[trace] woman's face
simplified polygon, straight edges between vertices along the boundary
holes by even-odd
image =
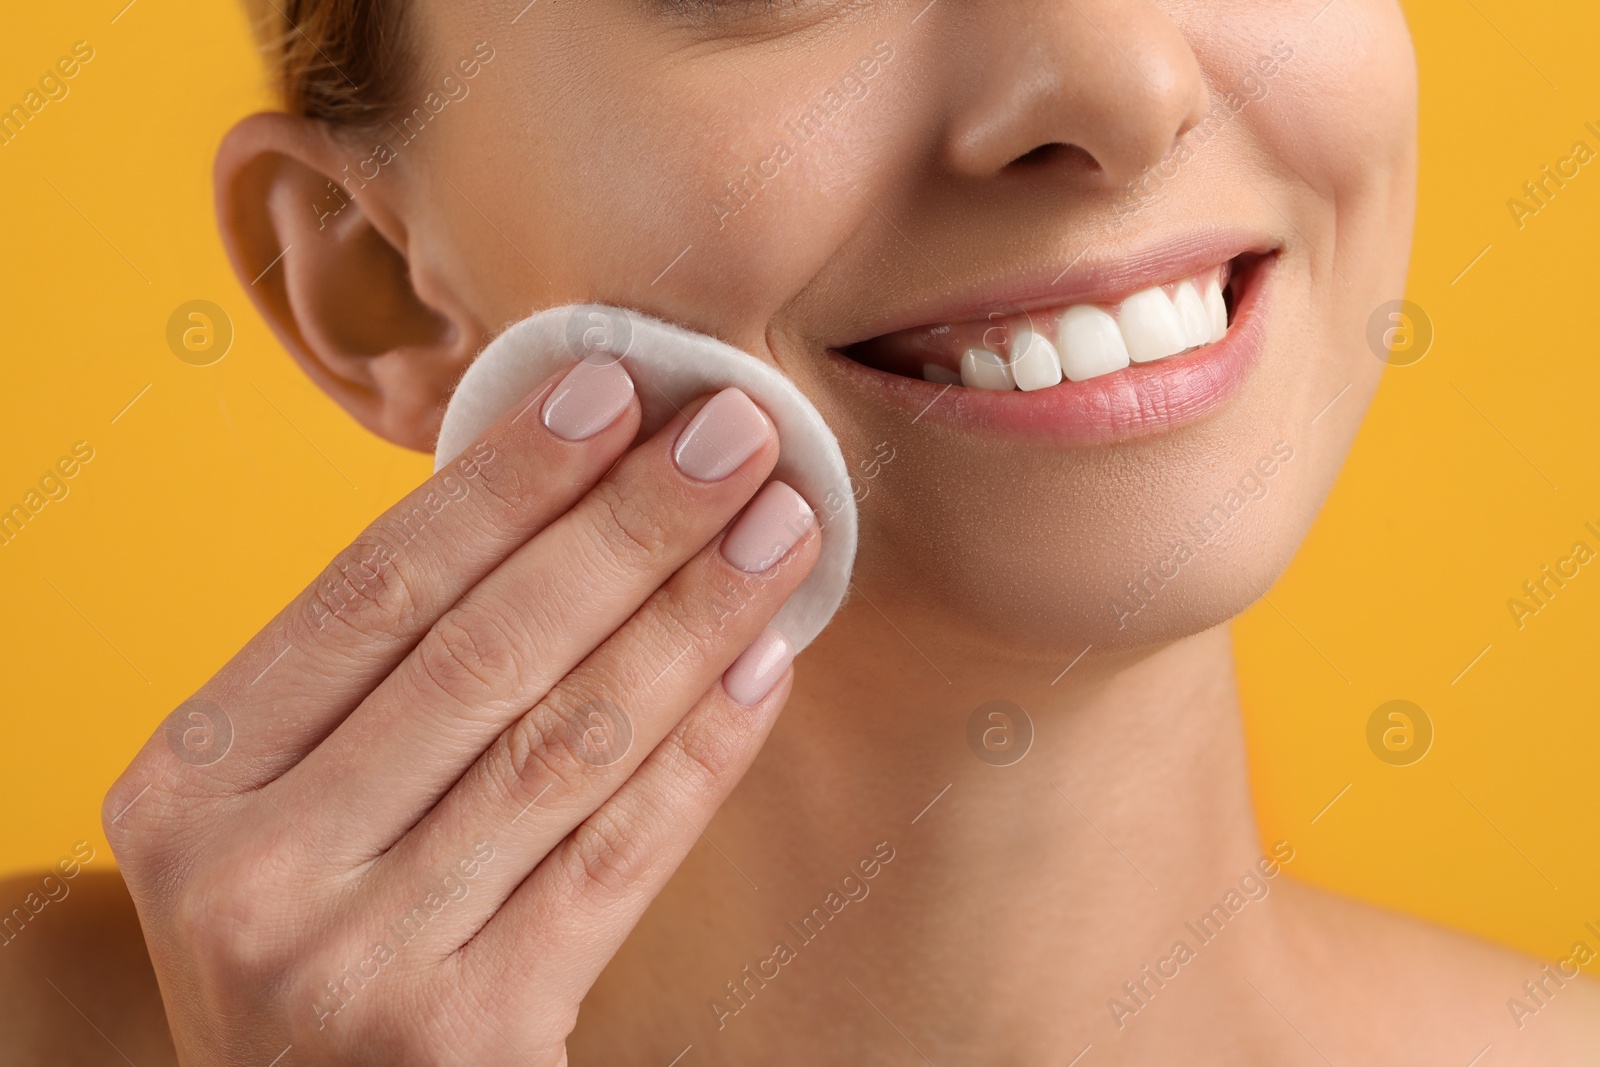
[[[811,398],[837,433],[860,484],[863,537],[856,581],[875,603],[942,619],[975,642],[1029,656],[1080,647],[1129,648],[1198,631],[1231,617],[1263,592],[1287,561],[1328,488],[1383,366],[1368,341],[1370,317],[1403,289],[1413,203],[1415,91],[1410,38],[1394,0],[721,0],[543,0],[485,4],[422,0],[412,10],[425,51],[416,90],[452,98],[391,164],[409,189],[408,241],[486,325],[508,323],[542,306],[591,300],[639,308],[719,336],[778,366]],[[1008,392],[949,384],[969,346],[1018,356],[1035,335],[1070,351],[1079,381]],[[1122,368],[1113,310],[1135,358],[1206,339],[1206,346]],[[1205,296],[1212,277],[1226,288],[1226,336]],[[459,62],[493,54],[466,80]]]

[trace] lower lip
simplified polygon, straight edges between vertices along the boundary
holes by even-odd
[[[909,413],[913,422],[925,421],[969,433],[975,430],[1077,446],[1105,445],[1156,435],[1201,420],[1225,404],[1238,391],[1254,369],[1264,348],[1265,324],[1277,256],[1264,257],[1251,272],[1225,338],[1202,348],[1081,382],[1068,381],[1037,391],[1002,391],[942,385],[878,370],[830,349],[828,365],[849,379],[848,388],[872,390],[891,406]]]

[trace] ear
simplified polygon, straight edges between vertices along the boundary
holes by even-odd
[[[242,120],[222,140],[215,166],[216,204],[222,235],[235,271],[276,334],[313,380],[366,427],[396,444],[431,451],[449,392],[489,335],[435,266],[408,221],[405,177],[388,157],[355,152],[323,122],[283,113],[261,113]]]

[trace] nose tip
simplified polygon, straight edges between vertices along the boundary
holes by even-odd
[[[1202,121],[1209,106],[1209,95],[1198,60],[1176,24],[1147,0],[1068,0],[1040,16],[1035,4],[995,5],[1019,8],[1014,18],[999,10],[976,43],[985,56],[976,66],[975,88],[949,129],[946,157],[953,170],[970,177],[991,176],[1014,166],[1051,163],[1090,175],[1104,185],[1121,186],[1160,161],[1184,134]]]
[[[1164,49],[1159,56],[1139,67],[1132,58],[1122,57],[1123,64],[1139,75],[1128,79],[1129,90],[1121,105],[1122,119],[1109,115],[1108,129],[1084,135],[1088,143],[1079,145],[1096,160],[1108,180],[1121,184],[1161,161],[1185,134],[1203,121],[1209,106],[1209,93],[1195,56],[1180,36],[1181,48]]]

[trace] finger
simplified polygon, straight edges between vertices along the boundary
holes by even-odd
[[[387,675],[445,611],[521,544],[566,511],[599,479],[636,436],[641,412],[630,380],[618,365],[581,364],[545,382],[473,444],[372,524],[153,736],[106,804],[119,807],[118,790],[134,793],[146,786],[153,770],[180,767],[171,757],[207,770],[206,781],[239,792],[275,778],[315,746]],[[188,720],[186,708],[227,734],[221,751],[186,744],[219,739]]]
[[[548,693],[566,674],[631,616],[679,567],[713,538],[758,488],[777,460],[776,428],[752,401],[736,388],[711,398],[690,418],[682,415],[628,455],[571,511],[517,551],[439,620],[387,680],[318,749],[273,787],[277,804],[292,818],[316,816],[338,839],[320,847],[376,856],[418,821],[504,729]],[[709,436],[716,447],[710,466],[694,461]]]
[[[709,692],[608,801],[564,839],[455,958],[464,987],[498,991],[524,1000],[514,1010],[536,1013],[551,1004],[576,1003],[587,992],[652,901],[699,840],[705,827],[752,763],[788,697],[793,675],[786,652],[756,648],[757,660],[766,654],[765,670],[756,672],[743,659]],[[728,692],[751,684],[771,690],[751,706],[740,705]],[[480,880],[497,871],[499,852],[480,870]],[[527,949],[536,944],[542,948],[535,957]]]
[[[628,623],[572,671],[542,701],[503,733],[430,813],[373,867],[373,880],[406,885],[413,874],[447,868],[455,855],[484,840],[492,844],[503,859],[480,879],[474,899],[456,910],[451,927],[465,924],[468,933],[487,918],[552,848],[605,802],[763,630],[815,563],[821,544],[813,512],[798,493],[782,483],[773,483],[757,498],[723,538],[675,575]]]

